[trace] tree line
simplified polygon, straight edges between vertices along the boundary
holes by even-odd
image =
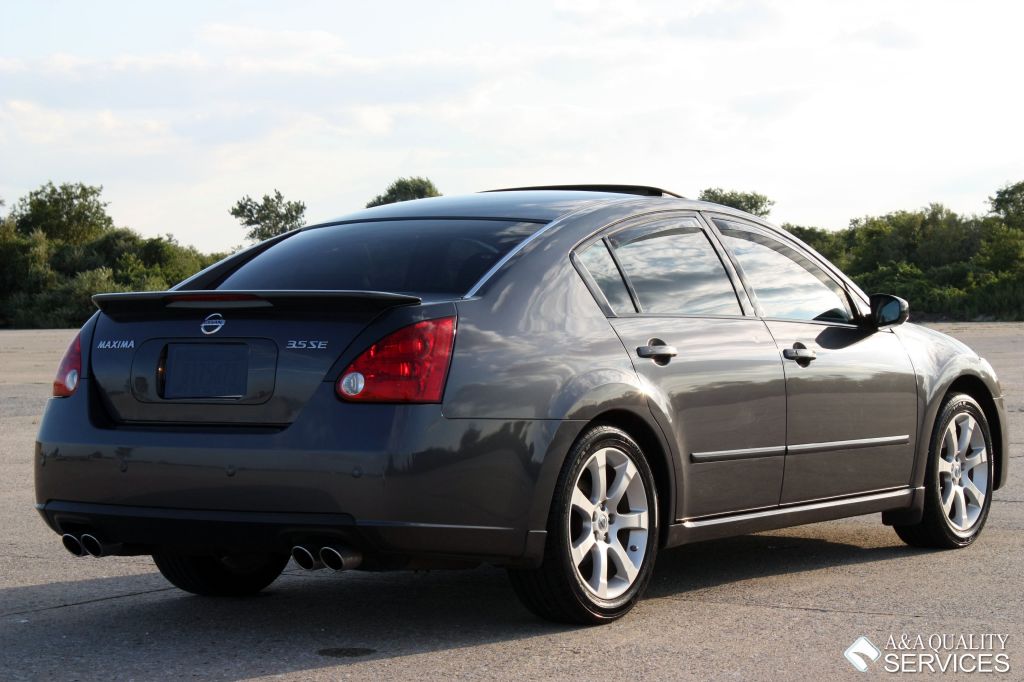
[[[1001,188],[989,199],[990,211],[984,215],[960,215],[937,203],[920,209],[852,219],[848,227],[837,231],[785,223],[781,226],[806,242],[850,275],[865,291],[896,294],[909,300],[914,318],[1024,320],[1024,181]],[[229,254],[203,252],[177,242],[172,235],[148,238],[128,228],[115,226],[102,199],[102,187],[76,183],[54,185],[51,181],[16,201],[0,222],[0,326],[42,328],[77,327],[94,311],[90,298],[96,292],[163,290]],[[306,204],[286,198],[277,189],[259,199],[244,195],[228,211],[241,225],[246,239],[255,243],[304,225]],[[436,186],[426,177],[399,178],[367,203],[367,207],[440,195]],[[768,217],[774,202],[761,193],[707,188],[697,198],[735,207],[761,217]]]

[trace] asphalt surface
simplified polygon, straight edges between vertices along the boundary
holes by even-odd
[[[73,333],[68,331],[0,331],[0,679],[318,679],[372,678],[405,679],[805,679],[886,677],[880,659],[862,676],[843,658],[843,651],[861,634],[883,649],[888,638],[995,633],[1008,635],[1004,650],[1011,671],[1002,678],[1024,678],[1024,462],[1024,324],[936,324],[972,346],[993,364],[1006,387],[1012,444],[1010,483],[997,493],[984,535],[968,550],[939,552],[909,549],[874,515],[694,545],[662,552],[647,597],[622,621],[598,628],[561,627],[536,620],[518,602],[501,570],[486,567],[467,571],[376,574],[306,573],[291,567],[268,591],[252,599],[220,600],[189,596],[166,584],[147,557],[73,559],[33,510],[32,452],[35,433],[58,361]]]

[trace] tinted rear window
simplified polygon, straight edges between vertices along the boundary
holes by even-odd
[[[240,266],[217,285],[218,289],[245,290],[369,290],[402,293],[463,295],[494,265],[514,247],[541,227],[539,223],[486,220],[402,220],[346,224],[305,230],[271,247]]]
[[[618,233],[611,238],[622,267],[633,286],[644,312],[651,314],[718,315],[742,315],[738,300],[723,264],[703,231],[693,219],[683,219],[670,226],[654,228],[647,226]]]

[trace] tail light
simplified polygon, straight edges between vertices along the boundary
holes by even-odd
[[[68,348],[62,360],[53,383],[53,397],[69,397],[74,393],[78,385],[82,368],[82,360],[80,334],[76,335]]]
[[[338,396],[349,402],[439,403],[442,399],[453,349],[456,318],[452,317],[425,320],[397,330],[374,344],[364,352],[344,370],[335,387]]]

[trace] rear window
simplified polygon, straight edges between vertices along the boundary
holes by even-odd
[[[399,293],[463,295],[493,266],[517,245],[541,227],[540,223],[491,220],[411,220],[368,222],[313,228],[287,238],[244,263],[219,283],[217,289],[236,290],[369,290]]]

